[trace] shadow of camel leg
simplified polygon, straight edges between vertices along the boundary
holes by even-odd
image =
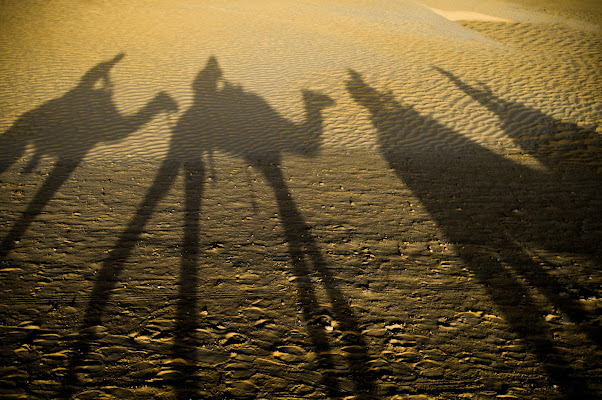
[[[145,226],[152,215],[157,205],[170,189],[179,171],[179,164],[166,160],[162,164],[155,178],[144,199],[122,234],[108,257],[104,262],[97,275],[89,302],[85,312],[84,319],[75,348],[74,356],[71,361],[69,383],[76,383],[75,376],[76,369],[89,354],[93,336],[92,328],[101,324],[111,292],[118,283],[126,261],[139,240]]]
[[[558,385],[560,390],[566,394],[576,394],[581,391],[577,379],[571,375],[570,363],[555,346],[553,333],[543,317],[546,313],[526,287],[516,277],[514,271],[496,259],[496,254],[491,254],[488,261],[477,258],[473,262],[474,252],[464,250],[460,248],[459,253],[474,274],[476,278],[485,288],[489,296],[510,326],[511,330],[524,340],[526,344],[543,365],[545,371],[553,384]]]
[[[198,327],[199,312],[198,307],[199,255],[200,223],[200,215],[205,176],[205,169],[203,164],[197,163],[193,165],[187,165],[185,169],[185,218],[184,235],[179,282],[179,288],[173,350],[173,359],[183,359],[185,363],[175,363],[180,376],[174,384],[177,399],[185,400],[197,397],[195,377],[197,369],[196,360],[191,356],[198,345],[194,339],[195,332]]]
[[[80,163],[78,159],[77,161],[62,162],[58,161],[39,190],[31,201],[19,220],[13,226],[11,230],[0,245],[0,258],[7,256],[10,251],[14,248],[16,243],[21,239],[29,227],[67,180]]]
[[[361,337],[359,325],[344,295],[338,288],[338,284],[330,272],[322,256],[318,247],[292,197],[284,180],[280,166],[276,163],[262,163],[254,165],[260,169],[274,191],[277,202],[280,218],[283,224],[289,252],[296,278],[298,297],[307,326],[310,338],[319,357],[320,367],[324,374],[323,384],[327,387],[329,396],[338,398],[342,395],[338,381],[331,373],[334,367],[327,335],[323,326],[316,323],[320,317],[317,313],[320,309],[311,281],[309,264],[321,277],[333,309],[334,317],[340,324],[342,330],[355,333],[346,345],[355,352],[348,354],[348,361],[350,376],[355,386],[355,394],[359,396],[375,397],[375,385],[373,379],[365,369],[369,358],[366,345]]]
[[[527,281],[530,286],[537,288],[538,292],[544,295],[551,304],[561,312],[585,334],[589,340],[596,344],[598,347],[602,346],[602,329],[596,322],[597,319],[595,313],[586,310],[579,301],[578,297],[566,294],[566,287],[534,259],[518,241],[513,241],[509,239],[505,251],[507,255],[504,260],[510,265],[513,270]]]

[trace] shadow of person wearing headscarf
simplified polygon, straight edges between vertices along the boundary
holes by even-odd
[[[573,123],[561,121],[521,102],[508,100],[494,94],[492,90],[485,85],[473,86],[464,82],[454,74],[439,67],[432,68],[448,78],[455,86],[498,117],[501,123],[501,128],[508,137],[525,152],[534,157],[550,170],[557,170],[560,163],[564,167],[587,167],[588,171],[584,168],[580,168],[579,173],[597,173],[592,181],[599,189],[602,185],[602,180],[599,175],[602,171],[602,136],[594,130],[586,128]]]

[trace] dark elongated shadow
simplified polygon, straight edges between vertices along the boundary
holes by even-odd
[[[183,359],[185,363],[175,363],[175,367],[180,374],[177,380],[172,382],[178,399],[194,398],[195,376],[198,369],[191,350],[193,335],[198,326],[198,259],[199,255],[198,244],[200,232],[199,217],[205,177],[205,170],[201,159],[192,165],[187,163],[183,169],[182,164],[172,159],[166,159],[160,167],[152,184],[127,227],[121,235],[107,259],[103,263],[102,267],[96,278],[75,349],[74,356],[71,361],[70,372],[65,393],[69,395],[77,388],[76,371],[89,354],[94,340],[93,327],[101,325],[109,302],[111,293],[119,282],[123,274],[126,262],[140,239],[146,225],[161,201],[169,192],[181,170],[185,170],[185,217],[184,234],[181,258],[175,333],[174,334],[173,357]]]
[[[502,128],[508,137],[513,138],[515,143],[525,152],[537,158],[542,164],[551,169],[557,168],[559,163],[585,165],[595,168],[602,168],[602,139],[595,130],[585,128],[575,124],[562,121],[547,115],[541,111],[516,101],[506,100],[496,95],[488,88],[482,85],[478,87],[469,85],[450,72],[438,67],[433,68],[442,74],[467,95],[498,116],[502,124]],[[594,182],[598,187],[602,186],[602,179],[597,175]]]
[[[112,69],[125,55],[120,53],[112,59],[98,64],[83,75],[78,85],[63,96],[49,101],[20,117],[7,132],[0,136],[0,142],[7,142],[2,150],[8,149],[12,154],[2,156],[0,173],[9,167],[16,159],[22,155],[28,145],[34,145],[34,153],[25,171],[30,173],[44,156],[58,158],[59,160],[26,209],[0,244],[0,258],[7,256],[42,211],[93,147],[103,142],[122,140],[135,132],[161,112],[175,111],[178,107],[166,93],[160,93],[144,107],[133,115],[125,116],[118,111],[113,100],[112,87],[109,74]],[[99,82],[103,83],[100,88],[95,88]]]
[[[449,240],[455,244],[456,251],[482,284],[513,330],[526,342],[545,368],[551,381],[562,388],[568,397],[587,393],[587,383],[572,377],[570,365],[555,347],[549,324],[542,317],[546,314],[520,279],[526,279],[531,286],[544,292],[552,304],[558,307],[577,322],[589,316],[575,299],[563,299],[558,294],[562,285],[527,254],[515,239],[516,233],[528,227],[507,230],[500,217],[518,205],[511,193],[537,189],[531,187],[533,182],[549,182],[550,175],[523,167],[504,158],[467,139],[458,133],[417,112],[412,106],[398,102],[391,93],[380,92],[366,84],[359,73],[350,70],[346,88],[354,100],[370,112],[371,120],[377,131],[381,153],[401,181],[416,194]],[[462,151],[450,155],[419,154],[407,144],[407,138],[421,138],[442,149],[447,145]],[[496,200],[488,204],[482,204],[473,199],[481,194],[478,185]],[[474,252],[475,247],[485,252],[484,257]],[[591,341],[597,341],[589,331]],[[529,240],[519,235],[519,240]],[[543,246],[548,243],[542,238]]]
[[[69,178],[80,162],[77,160],[73,161],[58,162],[53,168],[44,182],[21,216],[15,223],[0,245],[0,258],[6,257],[19,241],[32,223],[40,214],[48,203],[60,188]]]
[[[109,301],[111,292],[119,282],[126,262],[138,242],[146,224],[153,214],[158,204],[170,190],[180,170],[180,164],[167,159],[161,165],[152,184],[127,227],[121,235],[107,258],[95,279],[94,286],[84,316],[84,320],[79,332],[79,336],[74,346],[73,356],[70,361],[69,374],[64,384],[62,395],[69,398],[78,388],[77,370],[90,353],[94,338],[93,327],[102,325],[102,318],[106,313],[106,308]]]
[[[198,272],[200,224],[199,220],[205,175],[203,158],[207,145],[203,140],[216,115],[206,108],[209,101],[214,101],[217,91],[217,80],[222,74],[213,57],[198,74],[193,82],[194,100],[190,108],[181,115],[173,129],[169,150],[143,200],[109,256],[104,262],[95,282],[80,332],[75,355],[72,359],[70,369],[73,382],[77,369],[90,353],[94,339],[90,332],[94,326],[101,325],[103,316],[105,316],[111,293],[121,279],[125,265],[149,220],[162,200],[172,187],[183,166],[185,183],[185,219],[180,271],[176,321],[172,351],[173,358],[186,360],[174,364],[179,373],[177,379],[169,383],[173,385],[177,399],[197,398],[197,388],[195,377],[198,370],[196,361],[192,356],[191,346],[194,346],[194,333],[198,325]]]
[[[502,122],[502,127],[507,135],[526,152],[535,157],[543,164],[551,169],[557,168],[559,163],[581,163],[576,166],[586,166],[579,169],[580,178],[588,183],[590,192],[602,189],[601,176],[589,170],[588,166],[602,167],[602,140],[595,131],[586,129],[574,124],[563,122],[548,116],[540,111],[527,106],[521,103],[508,101],[495,96],[489,89],[470,86],[448,71],[435,67],[434,69],[446,76],[460,89],[498,116]],[[541,274],[538,269],[534,270],[523,262],[517,262],[521,272],[533,286],[538,287],[553,305],[563,312],[576,324],[592,318],[581,306],[577,300],[562,296],[563,290],[560,284],[554,280],[547,274]],[[583,240],[579,245],[572,244],[572,250],[595,253],[599,246],[599,240],[593,242]],[[602,342],[602,331],[586,329],[589,338],[600,346]],[[602,215],[589,215],[588,218],[595,219],[598,226],[602,225]],[[518,231],[514,235],[519,241],[524,240]],[[587,193],[580,193],[579,197],[589,197]],[[551,233],[546,232],[545,237]]]
[[[209,145],[211,149],[241,157],[262,173],[274,193],[296,280],[298,301],[304,317],[312,345],[319,357],[319,369],[323,378],[322,383],[330,398],[339,398],[345,395],[335,374],[331,346],[325,328],[319,321],[322,309],[318,304],[316,289],[310,278],[311,273],[318,274],[326,291],[333,315],[343,330],[355,333],[346,337],[346,344],[352,353],[346,353],[349,369],[349,377],[355,386],[354,393],[359,397],[373,398],[376,394],[374,379],[368,372],[367,363],[369,356],[367,346],[362,336],[358,321],[351,309],[349,301],[340,289],[302,215],[294,201],[283,177],[281,163],[284,154],[294,153],[311,158],[319,149],[322,132],[322,110],[334,104],[328,96],[308,90],[302,90],[305,119],[298,123],[292,123],[277,112],[261,97],[227,81],[222,79],[223,87],[213,101],[209,100],[204,103],[210,105],[206,113],[213,116],[212,121],[221,121],[210,133]]]
[[[351,349],[355,349],[354,353],[348,354],[350,376],[355,385],[355,394],[359,399],[363,396],[374,397],[376,393],[374,379],[366,370],[367,363],[370,359],[368,355],[367,346],[361,335],[358,322],[345,296],[339,288],[339,284],[330,271],[326,262],[322,256],[313,236],[296,205],[286,184],[278,161],[256,163],[252,164],[260,170],[272,188],[278,205],[279,216],[283,224],[284,232],[296,280],[298,298],[312,343],[319,357],[320,371],[332,371],[334,366],[330,352],[330,347],[324,326],[318,324],[321,311],[311,279],[312,271],[316,272],[321,278],[333,309],[333,316],[340,324],[343,331],[352,332],[356,335],[349,335],[346,344]],[[338,382],[334,376],[324,373],[323,383],[329,390],[329,394],[333,399],[344,395],[340,391]]]
[[[174,383],[177,399],[186,399],[195,398],[196,394],[195,390],[196,386],[195,378],[198,368],[196,364],[196,360],[190,357],[199,344],[194,341],[194,333],[199,326],[198,293],[199,273],[198,269],[199,261],[200,218],[201,206],[205,176],[205,169],[201,162],[185,167],[185,222],[183,244],[183,252],[181,262],[176,320],[173,349],[173,358],[185,360],[185,363],[176,363],[175,367],[179,370],[181,378]]]
[[[196,361],[190,356],[195,345],[194,333],[199,324],[198,293],[199,238],[200,234],[199,217],[205,177],[204,157],[218,151],[240,157],[262,172],[274,192],[297,282],[297,288],[299,303],[307,323],[310,341],[319,358],[319,368],[323,378],[323,385],[330,399],[344,396],[335,372],[331,347],[325,328],[318,323],[319,312],[316,290],[309,277],[312,271],[320,275],[329,297],[334,316],[344,330],[356,333],[355,339],[346,339],[355,352],[348,355],[350,377],[355,384],[357,396],[375,397],[374,379],[367,373],[368,350],[361,336],[359,324],[322,255],[291,195],[282,175],[281,158],[284,152],[290,151],[309,156],[317,151],[322,130],[321,109],[333,103],[328,97],[309,91],[302,91],[306,110],[306,122],[295,124],[281,116],[259,96],[245,91],[222,78],[223,73],[215,57],[211,57],[192,83],[194,98],[192,106],[180,116],[172,132],[169,152],[145,197],[98,274],[81,329],[75,355],[71,363],[72,377],[90,353],[94,340],[89,333],[95,325],[101,325],[113,290],[123,274],[125,263],[158,204],[166,196],[182,166],[186,165],[185,184],[185,223],[175,330],[172,356],[187,361],[174,363],[180,374],[177,381],[172,382],[177,399],[197,398],[198,394],[195,378],[199,370]]]

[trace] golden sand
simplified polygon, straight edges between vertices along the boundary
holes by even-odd
[[[602,297],[600,272],[602,140],[602,36],[598,1],[358,0],[54,0],[0,0],[0,355],[0,398],[187,398],[536,399],[594,398],[602,396],[600,351]]]
[[[222,80],[259,96],[284,117],[299,123],[304,117],[301,89],[314,89],[330,96],[337,104],[325,111],[325,126],[322,144],[327,148],[376,150],[373,129],[365,113],[350,98],[343,87],[350,68],[363,74],[372,86],[392,92],[396,98],[479,143],[512,147],[509,129],[500,127],[499,117],[473,100],[434,68],[443,68],[469,85],[487,85],[495,96],[514,103],[521,103],[559,121],[575,123],[594,130],[600,124],[600,31],[572,29],[577,20],[544,18],[535,12],[495,2],[496,7],[484,6],[481,14],[475,2],[468,2],[462,14],[451,14],[447,3],[441,5],[443,16],[415,2],[272,1],[170,2],[163,1],[127,2],[44,2],[30,1],[22,5],[5,3],[2,18],[0,128],[7,131],[20,115],[70,90],[90,67],[123,51],[127,56],[111,70],[113,101],[123,114],[134,113],[158,92],[165,91],[176,100],[183,112],[192,102],[191,83],[211,55],[216,57],[223,72]],[[159,117],[126,139],[89,150],[90,159],[164,157],[170,133],[170,118]],[[528,20],[509,23],[498,22],[512,19],[517,10]],[[470,19],[476,15],[477,22],[456,23],[446,19]],[[428,148],[428,135],[423,135],[423,147]]]

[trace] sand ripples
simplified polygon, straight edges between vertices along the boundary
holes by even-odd
[[[105,2],[102,7],[65,2],[54,10],[43,6],[44,21],[52,21],[62,15],[71,17],[60,27],[44,22],[25,32],[17,22],[6,25],[1,44],[3,48],[1,116],[1,158],[44,156],[54,159],[80,157],[96,161],[130,158],[159,159],[167,156],[174,127],[180,122],[189,136],[190,152],[184,146],[170,156],[186,158],[194,154],[240,155],[297,152],[306,135],[305,110],[301,97],[302,89],[312,89],[329,95],[336,104],[324,110],[320,146],[328,149],[379,151],[378,144],[369,117],[350,97],[344,87],[349,67],[361,73],[375,88],[387,91],[417,112],[404,118],[404,137],[397,136],[397,145],[407,152],[447,151],[463,147],[460,140],[451,140],[445,132],[448,128],[477,143],[503,151],[515,149],[515,141],[525,127],[549,126],[541,137],[549,136],[550,118],[562,125],[595,132],[600,123],[600,34],[592,30],[580,31],[568,26],[484,21],[455,23],[410,0],[393,6],[386,2],[352,6],[339,2],[276,2],[195,4],[183,2],[175,6],[152,1],[144,7]],[[127,57],[111,70],[113,107],[120,116],[136,115],[158,92],[166,91],[179,106],[178,112],[158,113],[125,137],[119,137],[120,121],[94,112],[94,98],[52,108],[52,102],[70,92],[87,69],[120,50],[127,51]],[[279,114],[277,118],[257,110],[238,108],[238,115],[227,109],[198,127],[199,121],[179,121],[194,102],[190,84],[208,57],[215,54],[223,70],[225,82]],[[499,99],[526,106],[512,108],[512,123],[480,104],[432,68],[442,67],[470,85],[487,85]],[[41,18],[15,8],[14,21]],[[37,126],[23,129],[18,126],[33,115]],[[402,128],[390,125],[386,130],[393,132]],[[72,130],[68,121],[78,121]]]

